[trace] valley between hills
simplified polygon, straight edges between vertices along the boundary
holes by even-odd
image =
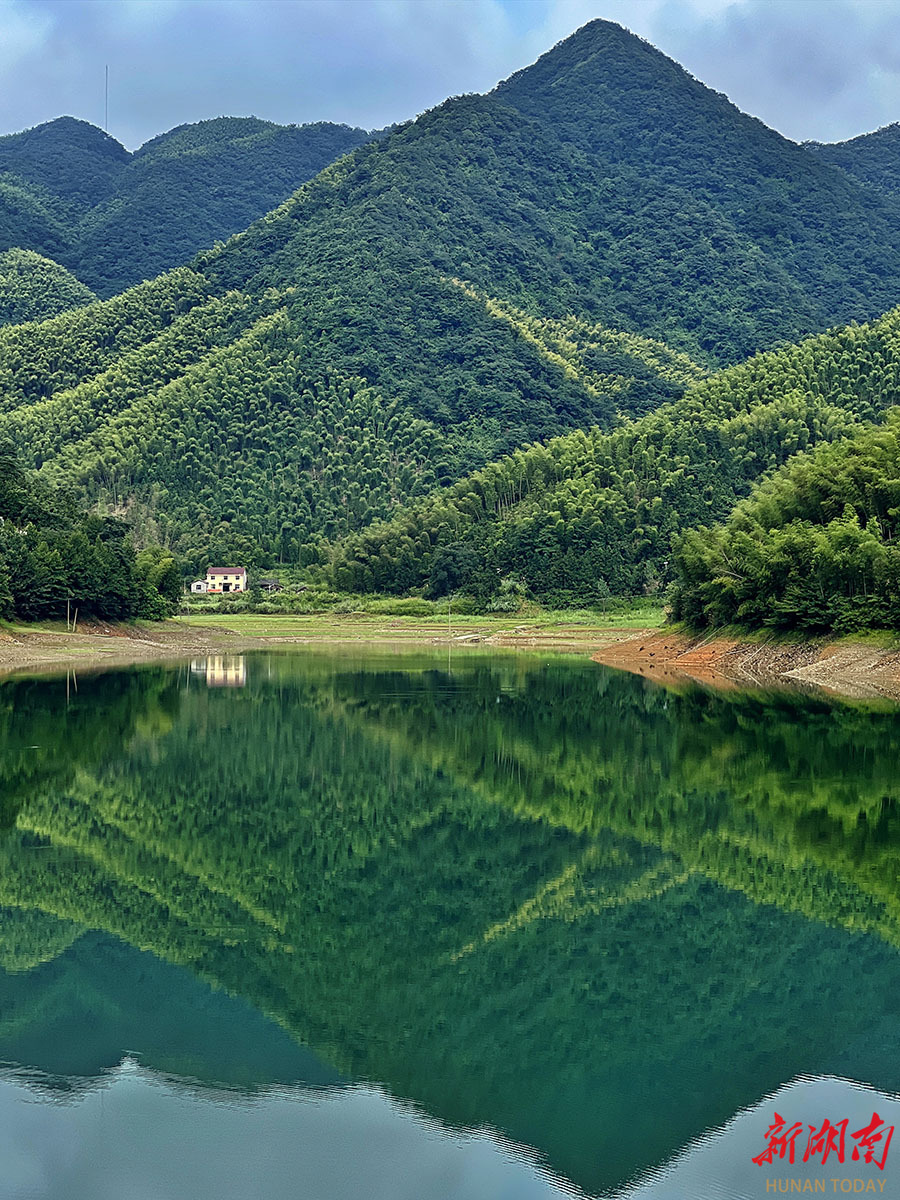
[[[792,1186],[848,1137],[883,1154],[846,1167],[875,1185],[899,1118],[900,723],[900,123],[832,145],[788,140],[619,24],[594,19],[484,94],[458,95],[386,129],[229,116],[178,125],[134,149],[70,115],[0,137],[0,1156],[15,1193],[73,1200],[129,1194],[178,1200],[414,1195],[430,1200],[758,1196],[779,1142]],[[186,19],[215,50],[247,5],[138,5],[142,36]],[[253,6],[251,21],[293,31],[348,8],[335,2]],[[417,5],[365,5],[404,29]],[[781,1112],[812,1153],[795,1164]],[[326,46],[296,38],[298,56]],[[214,89],[198,74],[206,113]]]
[[[492,616],[653,605],[690,630],[727,628],[817,639],[900,628],[900,445],[895,404],[900,380],[900,126],[835,145],[795,144],[746,114],[620,25],[595,20],[486,94],[456,97],[408,123],[377,131],[225,118],[177,128],[130,153],[102,131],[67,117],[0,140],[0,618],[13,622],[58,621],[71,604],[94,621],[158,620],[175,612],[298,614],[382,603],[426,615],[455,602],[461,614]],[[283,582],[280,593],[183,604],[183,586],[211,563],[234,562]]]

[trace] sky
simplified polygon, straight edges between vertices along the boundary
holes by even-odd
[[[487,90],[596,16],[620,22],[664,51],[710,87],[727,94],[740,107],[795,140],[840,141],[900,119],[900,0],[0,0],[0,133],[18,130],[66,114],[104,125],[104,70],[109,65],[109,132],[130,148],[177,124],[222,115],[254,115],[287,124],[326,120],[374,128],[412,117],[452,95]]]

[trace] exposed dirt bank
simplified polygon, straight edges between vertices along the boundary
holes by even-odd
[[[817,640],[801,642],[747,642],[721,637],[694,638],[677,632],[653,631],[602,649],[592,656],[595,661],[628,670],[662,682],[689,679],[724,688],[785,686],[793,683],[804,683],[853,698],[889,697],[900,700],[900,651],[861,642]]]
[[[42,628],[0,630],[0,675],[23,671],[101,670],[105,667],[295,645],[373,646],[391,650],[418,646],[493,647],[590,655],[594,661],[640,674],[660,682],[699,681],[721,688],[794,686],[806,684],[854,698],[885,697],[900,700],[900,651],[860,642],[747,642],[721,637],[695,638],[673,631],[607,627],[561,626],[542,628],[539,622],[504,627],[500,621],[476,623],[464,632],[436,636],[435,624],[408,618],[354,620],[348,617],[315,618],[302,632],[296,626],[277,635],[269,628],[255,636],[240,630],[172,622],[141,626],[91,625],[74,634]]]

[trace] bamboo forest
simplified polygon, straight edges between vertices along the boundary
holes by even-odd
[[[0,967],[0,1200],[764,1200],[784,1193],[900,1195],[900,642],[900,0],[642,0],[127,0],[0,0]]]

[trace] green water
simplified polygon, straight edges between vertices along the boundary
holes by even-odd
[[[775,1104],[793,1122],[900,1113],[900,717],[897,709],[800,696],[670,690],[583,661],[521,656],[360,656],[284,652],[94,675],[0,683],[0,1165],[0,1196],[23,1200],[264,1200],[410,1196],[410,1200],[526,1200],[567,1194],[737,1198],[764,1196],[766,1178],[844,1177],[885,1182],[881,1195],[900,1197],[900,1138],[885,1166],[755,1166]]]

